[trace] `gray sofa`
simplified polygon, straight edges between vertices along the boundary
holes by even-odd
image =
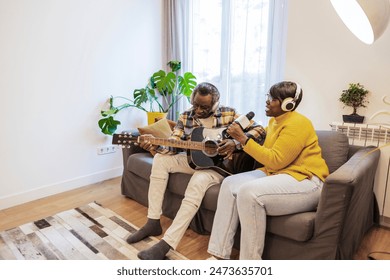
[[[331,174],[326,179],[319,204],[316,211],[283,216],[268,217],[267,232],[263,259],[352,259],[365,233],[374,223],[375,200],[373,190],[374,180],[380,152],[372,147],[360,147],[349,145],[347,137],[343,134],[333,131],[317,131],[323,156],[327,163]],[[153,157],[148,153],[133,144],[130,148],[123,149],[123,162],[124,168],[121,186],[122,194],[146,206],[148,202],[147,197],[148,193],[149,179]],[[214,185],[207,192],[198,212],[190,224],[190,228],[201,234],[209,234],[212,226],[220,185]],[[180,206],[190,176],[185,174],[171,174],[169,180],[163,206],[163,215],[173,219]],[[132,131],[134,136],[138,132]]]

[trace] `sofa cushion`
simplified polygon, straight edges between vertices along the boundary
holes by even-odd
[[[149,181],[153,159],[153,156],[149,153],[136,153],[129,156],[127,162],[127,167],[126,165],[127,170],[136,174],[142,178],[147,180]]]
[[[219,195],[220,188],[220,184],[217,184],[212,186],[207,190],[202,202],[202,207],[208,210],[215,212],[217,207],[218,193]]]
[[[191,175],[189,174],[177,173],[173,173],[169,175],[168,188],[170,192],[171,190],[171,192],[179,195],[184,197],[184,194],[188,184],[191,178]]]
[[[348,160],[349,144],[348,137],[340,132],[330,133],[327,131],[316,131],[321,149],[322,151],[322,155],[329,169],[329,172],[332,173],[336,170]]]
[[[315,212],[306,212],[302,213],[280,216],[267,216],[267,232],[301,242],[309,240],[313,236],[314,228]]]

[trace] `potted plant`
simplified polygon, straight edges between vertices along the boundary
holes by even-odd
[[[369,91],[364,88],[364,86],[358,83],[350,83],[348,89],[343,90],[339,100],[341,102],[346,106],[353,107],[353,113],[349,115],[343,115],[343,121],[351,123],[363,123],[364,117],[357,114],[357,109],[360,107],[366,107],[366,104],[370,102],[366,99]]]
[[[158,112],[166,115],[171,108],[183,97],[189,98],[193,90],[197,84],[195,76],[190,72],[185,72],[182,76],[178,73],[181,68],[181,61],[169,61],[167,64],[171,71],[166,73],[164,70],[160,70],[152,74],[145,87],[134,90],[132,98],[129,98],[121,96],[111,96],[108,101],[109,109],[100,111],[102,118],[97,122],[103,134],[113,135],[121,121],[115,119],[117,113],[126,108],[136,108],[149,113],[152,112]],[[114,102],[122,99],[125,102],[119,105],[114,105]],[[153,117],[148,119],[148,123],[150,123],[149,119],[155,119]]]

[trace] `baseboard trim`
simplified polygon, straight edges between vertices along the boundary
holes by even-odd
[[[102,171],[78,177],[68,180],[48,185],[43,186],[24,192],[15,194],[8,196],[0,197],[0,210],[8,208],[21,204],[42,198],[78,188],[110,179],[121,176],[123,171],[123,167],[118,167],[111,169]]]
[[[379,222],[380,226],[387,227],[385,228],[390,228],[390,218],[385,216],[380,216],[380,220]]]

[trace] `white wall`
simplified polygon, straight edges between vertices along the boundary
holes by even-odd
[[[380,38],[372,45],[367,45],[359,41],[345,26],[334,10],[329,0],[294,0],[288,1],[289,9],[287,46],[285,78],[300,82],[304,90],[304,98],[298,110],[310,118],[317,129],[329,129],[329,123],[336,121],[342,121],[342,114],[351,114],[353,110],[347,107],[343,109],[342,103],[338,101],[342,90],[347,88],[349,83],[361,83],[371,92],[368,107],[359,109],[357,113],[369,117],[379,110],[390,110],[390,106],[382,103],[381,98],[387,94],[390,100],[390,26]],[[386,114],[371,121],[390,123],[390,117]]]
[[[120,151],[106,155],[97,155],[97,147],[110,144],[111,138],[102,134],[97,125],[100,110],[109,95],[130,95],[133,89],[144,85],[149,74],[162,66],[161,24],[162,20],[161,7],[163,1],[149,0],[0,0],[0,86],[1,108],[0,167],[0,209],[52,194],[60,192],[121,175],[122,167]],[[140,111],[120,114],[127,119],[121,129],[128,125],[140,125],[146,123],[146,116]]]

